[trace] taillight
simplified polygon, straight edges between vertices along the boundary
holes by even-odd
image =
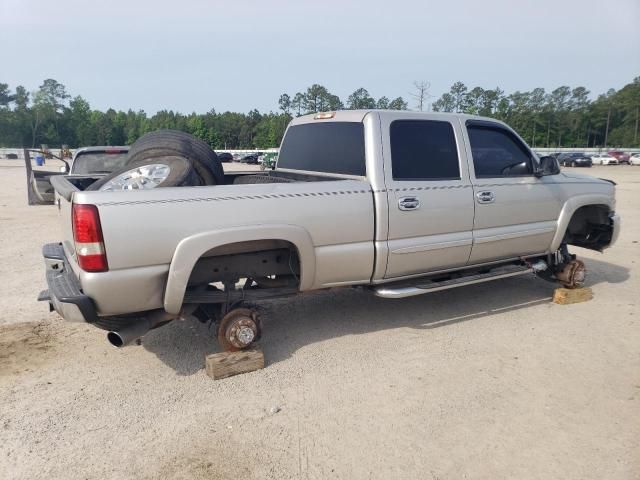
[[[72,222],[75,247],[79,265],[82,269],[88,272],[103,272],[108,271],[108,266],[98,210],[95,205],[73,204],[72,211]]]

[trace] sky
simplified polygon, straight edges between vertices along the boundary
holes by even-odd
[[[254,108],[264,112],[278,109],[278,97],[284,92],[292,96],[317,82],[344,100],[355,90],[364,86],[374,98],[403,96],[413,108],[413,81],[429,81],[434,101],[458,80],[470,87],[501,88],[508,93],[542,87],[550,90],[562,85],[585,86],[594,96],[611,88],[619,89],[640,74],[640,0],[484,0],[480,1],[384,0],[351,1],[261,0],[128,0],[91,1],[63,0],[0,0],[0,82],[34,91],[45,78],[53,78],[64,84],[71,95],[81,95],[96,109],[144,110],[151,115],[160,109],[202,113],[210,110],[247,112]]]

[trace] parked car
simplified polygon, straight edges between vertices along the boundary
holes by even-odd
[[[59,172],[33,170],[29,159],[25,157],[25,164],[30,187],[28,195],[29,205],[54,204],[54,189],[51,183],[51,178],[61,175],[69,175],[78,177],[109,174],[121,168],[126,162],[129,146],[94,146],[80,148],[75,152],[70,165],[63,158],[64,165]]]
[[[252,164],[259,164],[259,156],[256,154],[248,154],[241,159],[241,163]]]
[[[631,165],[640,165],[640,153],[635,153],[631,155],[629,160]]]
[[[596,154],[591,157],[593,164],[600,165],[618,165],[618,160],[617,158],[606,153],[599,153],[601,154]]]
[[[220,162],[224,163],[228,163],[233,161],[233,156],[231,153],[225,152],[218,152],[217,155]]]
[[[573,152],[571,153],[561,153],[557,158],[557,160],[561,166],[580,167],[592,167],[593,162],[590,156],[585,153],[581,152]]]
[[[584,282],[585,265],[569,252],[570,245],[601,251],[614,244],[619,233],[620,219],[615,213],[615,182],[561,170],[554,158],[536,156],[516,132],[498,120],[451,113],[352,110],[307,115],[292,119],[282,142],[276,169],[254,175],[228,174],[203,187],[161,188],[172,183],[162,181],[131,192],[126,185],[103,192],[71,175],[52,179],[59,199],[63,241],[43,246],[48,289],[38,296],[68,320],[83,321],[110,331],[107,337],[114,346],[129,345],[151,329],[190,315],[216,325],[218,340],[225,350],[249,349],[262,331],[258,315],[249,302],[290,296],[314,290],[357,286],[383,298],[397,299],[514,276],[534,274],[573,289]],[[190,146],[198,140],[184,137],[178,145],[191,154],[185,177],[211,162],[208,152]],[[181,153],[171,138],[158,134],[153,139],[176,158]],[[138,165],[161,165],[171,160],[151,156]]]
[[[114,171],[120,168],[125,164],[129,148],[126,146],[116,146],[114,147],[100,146],[94,147],[86,147],[78,149],[74,155],[70,167],[70,175],[90,175],[98,173],[106,174]]]
[[[617,150],[613,150],[608,152],[609,155],[615,157],[618,161],[619,164],[625,164],[629,165],[630,163],[630,155],[622,151]]]

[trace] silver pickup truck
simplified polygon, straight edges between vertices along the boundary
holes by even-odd
[[[568,252],[568,244],[601,251],[616,242],[621,222],[615,213],[614,182],[561,171],[553,157],[538,158],[512,129],[496,120],[474,116],[373,110],[329,112],[295,118],[287,128],[275,170],[253,175],[226,172],[223,184],[211,186],[154,188],[128,191],[85,191],[93,179],[58,176],[53,178],[63,229],[63,242],[44,246],[48,288],[39,296],[67,320],[88,322],[109,331],[108,338],[116,347],[129,344],[157,326],[187,315],[218,323],[218,339],[226,350],[246,348],[260,336],[259,316],[246,303],[319,289],[360,286],[386,298],[401,298],[490,280],[532,273],[573,288],[584,282],[584,265]]]

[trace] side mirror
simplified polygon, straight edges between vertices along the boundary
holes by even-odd
[[[538,176],[546,176],[559,174],[561,170],[558,162],[556,158],[551,156],[545,156],[540,158],[540,167],[538,172]]]

